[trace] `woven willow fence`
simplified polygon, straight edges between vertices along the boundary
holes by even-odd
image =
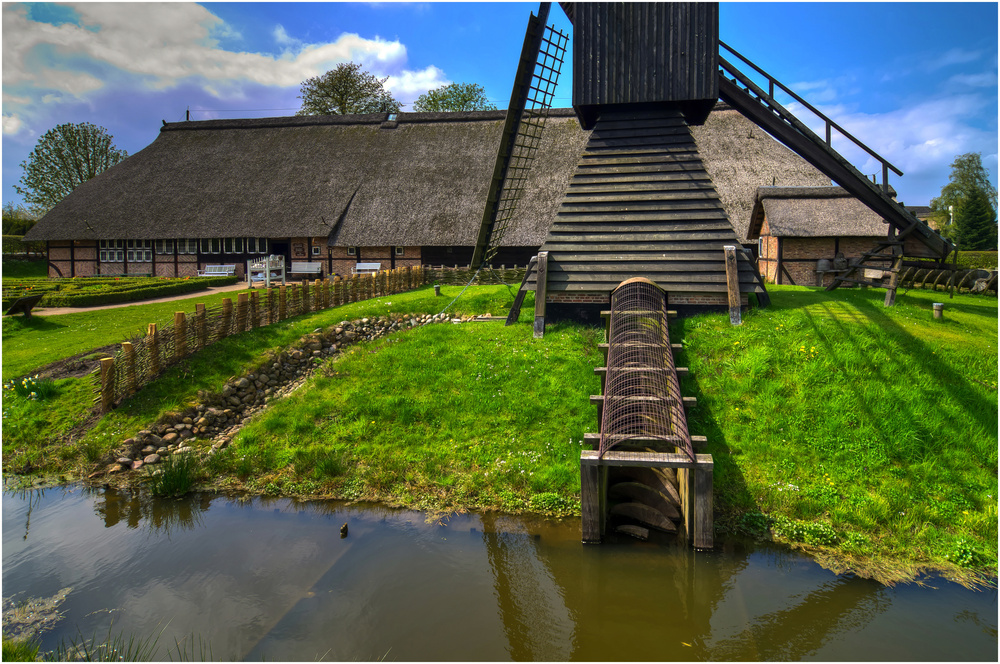
[[[197,304],[193,315],[176,312],[173,325],[160,329],[150,323],[146,335],[124,343],[114,357],[102,359],[99,371],[95,373],[95,387],[102,412],[108,412],[123,400],[156,378],[168,367],[194,352],[230,336],[272,324],[302,314],[414,289],[425,283],[425,271],[420,267],[409,267],[344,278],[318,280],[311,284],[280,286],[264,290],[240,293],[235,304],[230,298],[213,307]]]

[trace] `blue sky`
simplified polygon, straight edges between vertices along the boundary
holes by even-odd
[[[168,3],[3,4],[2,202],[21,202],[13,187],[23,173],[20,166],[44,131],[64,122],[91,122],[109,129],[117,146],[134,155],[156,138],[162,120],[180,121],[190,107],[192,120],[291,115],[299,108],[299,83],[351,59],[383,78],[395,96],[408,105],[425,91],[451,82],[479,82],[500,109],[506,106],[528,14],[539,6],[535,3]],[[906,176],[891,180],[906,204],[927,204],[947,182],[954,156],[979,151],[995,185],[997,180],[997,3],[736,3],[721,3],[719,36],[899,167]],[[571,60],[565,67],[554,105],[571,106]],[[866,174],[879,169],[859,151],[845,148],[845,155]],[[553,4],[549,21],[568,33],[572,28],[558,4]]]

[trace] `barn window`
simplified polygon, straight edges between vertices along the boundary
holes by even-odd
[[[356,247],[351,246],[353,247],[347,247],[347,254],[351,256],[355,256],[357,254],[356,249]]]
[[[405,252],[404,247],[397,246],[396,248],[395,246],[395,255],[398,256],[404,256]]]
[[[161,239],[155,241],[155,250],[157,254],[174,254],[174,240],[165,240]]]
[[[321,254],[321,247],[319,246],[313,246],[312,249],[312,255],[315,256],[320,256]]]
[[[216,254],[221,252],[222,244],[221,239],[217,238],[203,238],[201,241],[201,253],[206,254],[212,253]]]

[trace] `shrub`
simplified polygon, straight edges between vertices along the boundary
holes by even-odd
[[[203,469],[199,460],[193,453],[175,454],[166,457],[157,467],[148,466],[147,479],[151,492],[158,496],[181,496],[189,492],[202,475]]]

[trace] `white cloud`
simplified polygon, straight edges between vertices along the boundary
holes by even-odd
[[[2,114],[2,134],[5,135],[12,136],[16,135],[25,127],[19,116],[7,114]]]
[[[57,26],[31,21],[23,5],[3,5],[3,77],[5,86],[51,88],[80,97],[104,85],[89,72],[109,67],[140,76],[143,83],[153,89],[170,88],[185,80],[204,79],[206,87],[223,82],[249,82],[282,87],[296,86],[304,79],[325,72],[341,62],[354,60],[382,75],[393,73],[403,78],[418,78],[425,73],[401,71],[406,62],[406,48],[398,40],[370,39],[346,32],[330,44],[303,44],[292,37],[279,24],[272,34],[287,49],[278,57],[246,52],[233,52],[220,49],[214,35],[233,34],[221,20],[199,5],[183,3],[82,3],[75,6],[81,25],[65,24]]]
[[[949,77],[948,82],[960,85],[972,87],[996,87],[998,84],[998,77],[996,71],[991,72],[986,72],[978,74],[960,74]]]
[[[974,128],[970,120],[989,107],[991,103],[981,95],[967,94],[926,100],[918,104],[883,113],[867,114],[853,111],[843,106],[817,106],[821,111],[905,173],[901,181],[893,175],[889,178],[897,189],[909,183],[937,182],[936,188],[946,183],[949,165],[956,155],[971,152],[982,152],[984,156],[996,153],[997,133]],[[864,174],[881,176],[881,165],[864,151],[834,132],[833,146]],[[795,103],[788,108],[822,138],[825,134],[824,123]],[[928,200],[939,192],[932,190],[906,194],[906,200]]]
[[[398,97],[415,98],[431,89],[437,88],[450,83],[443,71],[432,65],[420,71],[405,71],[398,75],[390,75],[384,86]]]
[[[949,66],[959,64],[964,64],[978,60],[982,57],[984,51],[978,50],[968,50],[957,47],[949,50],[943,54],[938,56],[933,56],[927,64],[927,69],[934,71]]]

